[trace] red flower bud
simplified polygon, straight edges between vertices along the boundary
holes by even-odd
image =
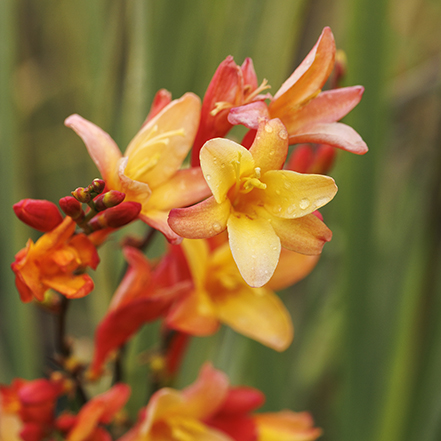
[[[301,144],[295,149],[290,157],[287,165],[287,169],[300,173],[308,173],[309,170],[314,160],[314,152],[311,146],[307,144]]]
[[[67,196],[60,199],[59,204],[64,213],[68,216],[75,220],[81,220],[82,217],[84,217],[84,212],[82,208],[82,204],[78,200],[71,196]]]
[[[92,218],[88,225],[92,228],[93,231],[109,227],[114,228],[118,228],[127,224],[136,219],[141,210],[141,204],[136,202],[124,202],[116,206],[105,210]]]
[[[120,204],[125,198],[125,193],[120,192],[115,190],[111,190],[101,195],[94,200],[95,206],[96,211],[102,211],[108,208],[110,208]]]
[[[26,224],[42,232],[47,232],[52,230],[61,223],[63,219],[56,205],[50,201],[34,199],[24,199],[13,205],[14,212],[19,219]]]
[[[91,190],[98,194],[102,193],[105,187],[105,181],[101,179],[97,178],[95,178],[92,182],[91,186]]]

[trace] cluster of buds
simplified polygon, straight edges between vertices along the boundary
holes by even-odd
[[[127,224],[136,219],[141,209],[141,205],[136,202],[123,202],[125,198],[125,194],[115,190],[111,190],[104,193],[105,183],[103,179],[94,179],[88,187],[80,187],[73,191],[71,196],[67,196],[59,200],[60,207],[66,215],[70,217],[87,233],[108,228],[118,228]],[[87,204],[89,209],[86,213],[83,209],[82,204]]]

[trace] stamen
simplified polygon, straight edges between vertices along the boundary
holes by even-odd
[[[252,102],[256,96],[260,94],[263,91],[271,88],[271,87],[268,83],[267,79],[264,79],[261,84],[261,85],[248,95],[246,97],[243,104]]]

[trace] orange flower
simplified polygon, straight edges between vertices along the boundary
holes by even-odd
[[[181,391],[169,388],[162,389],[155,393],[141,414],[139,423],[118,441],[268,441],[313,441],[321,434],[321,430],[313,427],[312,419],[306,412],[300,413],[285,411],[279,413],[254,415],[250,413],[263,404],[265,396],[259,391],[249,387],[230,387],[228,378],[222,372],[215,369],[209,364],[205,364],[200,371],[198,379],[190,386]]]
[[[76,298],[83,297],[91,292],[94,286],[92,279],[86,274],[80,274],[88,266],[95,270],[99,262],[99,258],[95,247],[85,234],[74,234],[76,225],[72,218],[67,217],[56,228],[40,237],[35,244],[29,239],[26,247],[17,253],[15,262],[10,265],[16,276],[15,282],[22,301],[27,302],[31,301],[34,296],[37,301],[43,301],[45,292],[49,289],[54,289],[69,298]]]
[[[303,143],[319,143],[328,144],[358,154],[364,154],[368,150],[366,145],[358,133],[350,127],[342,123],[337,123],[360,102],[364,90],[362,86],[357,86],[335,89],[323,92],[321,90],[333,70],[336,52],[334,38],[330,28],[326,27],[314,47],[300,65],[286,81],[276,93],[268,106],[262,101],[235,108],[230,111],[229,121],[234,124],[243,124],[252,129],[257,129],[258,124],[261,119],[280,118],[288,131],[290,144]]]
[[[200,169],[194,168],[179,170],[192,145],[200,120],[200,100],[195,94],[187,93],[182,98],[173,101],[163,107],[169,98],[155,100],[154,107],[148,121],[131,141],[123,156],[115,143],[108,134],[90,122],[77,115],[72,115],[66,119],[65,124],[73,129],[83,140],[92,158],[96,164],[108,188],[126,193],[126,201],[140,202],[142,206],[140,217],[146,223],[159,230],[172,242],[178,242],[182,239],[174,233],[167,224],[168,213],[172,208],[190,205],[206,197],[209,192]]]
[[[209,140],[201,150],[201,165],[205,178],[214,196],[192,207],[172,210],[169,217],[169,224],[176,233],[187,238],[208,238],[214,236],[227,229],[232,253],[240,272],[247,283],[254,287],[261,287],[270,280],[279,260],[281,246],[300,253],[313,255],[320,253],[325,242],[331,240],[332,232],[312,213],[332,199],[338,190],[332,178],[320,175],[308,175],[280,169],[284,164],[288,150],[288,136],[284,126],[278,119],[268,121],[262,121],[253,144],[249,150],[231,140],[218,138]]]
[[[194,335],[201,336],[210,335],[217,331],[220,323],[224,323],[235,330],[276,350],[283,351],[289,346],[293,337],[293,330],[290,315],[273,289],[281,289],[291,285],[306,276],[316,264],[319,256],[306,256],[286,250],[282,252],[280,262],[271,280],[266,286],[259,288],[252,288],[244,281],[235,264],[227,242],[210,253],[208,242],[204,240],[184,240],[181,245],[186,256],[194,282],[194,289],[178,298],[168,313],[166,320],[167,326]]]

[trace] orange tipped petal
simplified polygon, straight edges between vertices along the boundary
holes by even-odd
[[[204,201],[191,207],[185,208],[180,208],[171,210],[168,220],[169,225],[175,233],[183,237],[194,239],[199,239],[212,237],[225,230],[230,212],[231,205],[228,199],[218,205],[213,196]]]
[[[74,114],[69,117],[65,120],[65,125],[73,129],[82,139],[85,144],[89,154],[95,163],[103,178],[109,186],[108,180],[111,179],[117,163],[122,156],[118,147],[111,137],[99,127],[78,115]]]
[[[276,216],[283,218],[289,219],[301,217],[311,213],[327,203],[334,197],[337,191],[337,187],[333,179],[327,176],[302,174],[288,170],[273,170],[264,174],[261,180],[267,185],[264,195],[264,200],[265,208]]]
[[[287,156],[288,150],[288,134],[285,127],[279,119],[274,119],[262,122],[259,126],[255,139],[249,150],[253,157],[256,167],[260,167],[261,173],[264,173],[270,170],[277,170],[282,168]]]
[[[144,126],[164,108],[170,103],[172,99],[172,95],[168,90],[164,89],[160,89],[155,95],[149,112],[143,125]]]
[[[349,87],[331,90],[320,93],[317,97],[301,108],[297,111],[292,112],[284,116],[283,121],[290,135],[294,135],[297,132],[302,132],[304,127],[312,124],[325,123],[332,123],[340,120],[352,110],[361,100],[364,90],[362,86]]]
[[[325,27],[317,43],[301,64],[281,87],[274,97],[274,99],[269,106],[271,117],[278,117],[282,119],[285,114],[299,106],[304,104],[310,99],[322,88],[333,69],[335,54],[335,44],[333,35],[329,27]]]
[[[309,143],[328,144],[338,148],[340,148],[349,152],[361,155],[366,153],[368,151],[368,147],[359,134],[349,126],[342,123],[334,122],[336,123],[327,123],[315,124],[305,128],[303,133],[298,133],[289,137],[290,144],[302,143],[306,142]]]
[[[279,263],[272,277],[266,286],[270,289],[277,291],[281,290],[293,285],[307,276],[313,269],[316,265],[321,255],[307,255],[294,252],[282,247]]]
[[[290,316],[280,299],[272,292],[263,288],[259,289],[254,289],[244,285],[238,290],[214,297],[220,320],[225,323],[238,332],[262,343],[278,351],[284,351],[290,344],[293,337],[293,329]]]
[[[281,248],[280,240],[268,220],[261,218],[252,219],[245,215],[240,213],[234,213],[229,217],[227,225],[230,245],[233,257],[242,276],[247,283],[253,287],[260,287],[269,281],[273,274],[278,262]]]
[[[221,138],[216,138],[206,142],[200,153],[201,167],[206,181],[212,192],[215,199],[218,203],[224,202],[230,189],[236,182],[238,170],[241,176],[248,174],[255,168],[255,162],[250,152],[242,146],[230,140]]]
[[[302,254],[312,255],[316,255],[321,253],[324,244],[332,239],[332,233],[324,223],[313,214],[310,214],[303,217],[294,219],[282,219],[275,216],[271,217],[271,224],[281,241],[283,247]]]
[[[62,294],[68,298],[81,298],[89,294],[94,288],[94,284],[92,279],[88,275],[84,274],[76,276],[69,274],[62,274],[43,279],[41,280],[47,287],[55,290]]]

